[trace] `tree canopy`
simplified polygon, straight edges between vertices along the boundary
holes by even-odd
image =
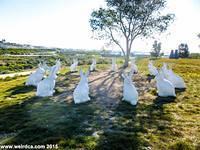
[[[107,7],[103,8],[99,8],[99,9],[92,12],[90,20],[90,25],[92,29],[96,34],[98,38],[103,39],[107,39],[111,42],[115,43],[122,51],[126,59],[126,66],[128,61],[131,48],[134,40],[138,37],[142,36],[146,37],[150,35],[156,31],[161,32],[165,31],[174,17],[174,14],[169,14],[161,15],[161,11],[165,8],[166,2],[165,0],[106,0]]]
[[[182,43],[178,46],[179,54],[180,59],[181,58],[185,58],[189,57],[189,48],[187,44]]]
[[[162,53],[161,52],[161,42],[159,42],[156,40],[155,40],[152,47],[153,47],[151,54],[150,52],[151,56],[156,57],[158,57],[164,54]]]

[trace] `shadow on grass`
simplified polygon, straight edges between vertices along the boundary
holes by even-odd
[[[174,102],[174,98],[165,98],[157,97],[152,104],[147,103],[141,103],[139,102],[137,106],[133,106],[123,101],[119,103],[115,109],[112,109],[113,115],[106,120],[98,119],[102,117],[106,110],[99,108],[95,105],[95,97],[91,97],[92,99],[90,102],[76,105],[72,103],[60,102],[55,102],[50,99],[52,98],[46,98],[32,97],[20,104],[0,109],[0,134],[5,134],[16,133],[10,139],[4,140],[4,144],[59,144],[60,148],[71,149],[122,149],[143,149],[153,145],[149,142],[157,138],[158,134],[163,133],[159,138],[167,136],[170,138],[169,133],[170,135],[169,125],[171,121],[171,117],[164,112],[163,106],[167,103]],[[100,130],[104,131],[98,138],[92,136],[94,132]],[[111,74],[113,82],[108,86],[108,92],[110,86],[112,86],[116,79],[113,73]],[[26,89],[14,89],[14,91],[22,92]],[[111,77],[105,78],[105,81],[101,84],[105,84]],[[68,77],[64,80],[68,83],[71,77]],[[147,138],[148,133],[153,131],[152,135]],[[62,87],[67,85],[60,81],[60,84],[63,83]],[[101,92],[99,86],[97,92]],[[100,99],[104,99],[103,95]],[[156,141],[155,142],[161,141],[160,139]],[[77,83],[77,80],[73,81]]]
[[[132,149],[141,149],[152,145],[144,137],[148,132],[148,130],[155,130],[156,132],[160,131],[164,133],[168,131],[168,125],[170,122],[170,118],[163,113],[163,105],[157,105],[157,103],[149,104],[138,104],[137,106],[133,106],[126,102],[120,102],[116,109],[114,111],[113,117],[108,120],[109,124],[109,128],[104,128],[105,124],[100,122],[99,118],[103,115],[95,111],[102,108],[95,107],[94,101],[91,100],[90,102],[76,105],[72,103],[66,104],[65,102],[55,103],[49,98],[43,98],[33,97],[19,105],[11,106],[0,110],[0,134],[6,134],[15,133],[15,136],[14,136],[3,144],[59,144],[59,148],[72,149],[76,149],[80,148],[87,149],[119,149],[123,150]],[[98,140],[93,136],[90,136],[97,130],[103,129],[103,133]]]
[[[168,103],[174,102],[175,98],[173,97],[161,98],[163,97],[157,97],[151,104],[145,103],[138,103],[135,107],[126,102],[121,101],[118,106],[114,111],[114,117],[110,120],[110,129],[105,129],[103,133],[98,142],[97,149],[119,150],[117,149],[124,150],[130,149],[132,150],[145,149],[152,146],[149,140],[155,140],[161,132],[163,136],[165,135],[170,137],[170,130],[169,126],[172,119],[170,115],[165,113],[163,106]],[[149,131],[153,131],[155,132],[147,137]]]
[[[186,88],[175,88],[176,93],[181,93],[186,91]]]
[[[83,144],[86,144],[91,141],[84,141],[83,139],[88,136],[92,135],[94,129],[89,129],[93,126],[97,126],[94,118],[94,113],[96,109],[92,104],[88,103],[77,105],[72,103],[68,104],[64,102],[60,103],[53,102],[50,98],[45,98],[33,97],[20,104],[11,106],[0,109],[0,134],[6,136],[3,138],[4,144],[47,144],[49,143],[53,144],[57,144],[61,142],[61,144],[68,148],[87,147]],[[14,134],[11,138],[7,139],[7,135]]]
[[[37,87],[31,86],[19,85],[21,86],[17,86],[7,90],[6,92],[10,92],[10,95],[14,95],[19,94],[27,93],[35,89]]]
[[[104,132],[100,138],[97,147],[97,149],[101,149],[116,150],[121,149],[119,150],[135,149],[139,149],[140,146],[144,146],[147,145],[144,140],[142,140],[138,134],[139,133],[146,133],[147,131],[139,121],[136,116],[138,110],[138,106],[133,106],[128,103],[123,101],[124,102],[120,102],[118,106],[114,112],[114,116],[110,121],[110,128],[105,130],[104,131]]]
[[[154,104],[159,105],[167,104],[168,103],[175,102],[176,97],[171,96],[167,97],[163,97],[157,96],[158,97],[154,100]]]

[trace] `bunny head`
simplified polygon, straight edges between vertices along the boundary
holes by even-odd
[[[58,71],[60,69],[61,65],[60,59],[59,59],[57,61],[56,59],[56,64]]]
[[[152,61],[149,61],[148,66],[148,67],[152,67],[153,65]]]
[[[135,64],[135,58],[134,58],[132,59],[131,60],[131,64]]]
[[[54,81],[57,77],[56,72],[57,67],[56,66],[52,66],[54,67],[52,68],[50,73],[48,77],[49,78],[54,79]]]
[[[165,63],[163,63],[162,69],[164,70],[168,70],[167,64]]]
[[[159,81],[160,81],[164,79],[164,74],[162,70],[159,70],[155,77],[156,80]]]
[[[56,61],[56,65],[60,66],[61,64],[60,59],[57,59]]]
[[[38,65],[38,67],[41,67],[42,65],[41,60]]]
[[[168,71],[170,74],[174,74],[175,73],[171,70],[173,69],[169,69]]]
[[[82,70],[80,70],[80,75],[82,83],[83,82],[88,82],[88,77],[90,72],[89,71],[89,70],[85,73],[84,74]]]
[[[41,66],[35,71],[40,74],[44,74],[45,72],[45,71]]]
[[[113,56],[112,61],[115,62],[116,60],[115,56],[114,58]]]
[[[78,61],[79,60],[75,59],[74,64],[77,65],[78,65]]]
[[[72,64],[75,64],[76,63],[76,59],[74,58],[72,62]]]
[[[122,74],[123,79],[124,77],[124,82],[130,84],[132,84],[132,74],[133,76],[132,72],[129,72],[128,75],[124,72]]]

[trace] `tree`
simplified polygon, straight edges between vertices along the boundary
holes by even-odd
[[[136,38],[141,37],[146,37],[151,35],[155,31],[162,32],[166,30],[169,25],[169,23],[173,20],[174,16],[173,14],[161,15],[161,10],[166,6],[166,0],[106,0],[107,6],[106,8],[100,8],[92,12],[90,20],[90,25],[93,31],[97,38],[102,39],[106,39],[115,44],[122,50],[125,60],[124,67],[128,66],[129,57],[133,42]]]
[[[163,55],[163,53],[161,53],[161,42],[159,42],[155,40],[153,44],[153,49],[151,53],[150,51],[151,56],[154,57],[159,57]]]
[[[181,58],[185,58],[189,57],[189,49],[187,44],[182,43],[178,46],[179,56]]]
[[[175,50],[174,57],[176,59],[180,58],[179,57],[179,53],[178,50]]]
[[[174,50],[171,50],[169,58],[172,59],[174,58]]]

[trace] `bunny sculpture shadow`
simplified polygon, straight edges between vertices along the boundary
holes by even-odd
[[[154,104],[159,105],[161,105],[169,103],[175,102],[176,97],[171,96],[165,97],[163,97],[157,96],[155,100],[154,99]]]

